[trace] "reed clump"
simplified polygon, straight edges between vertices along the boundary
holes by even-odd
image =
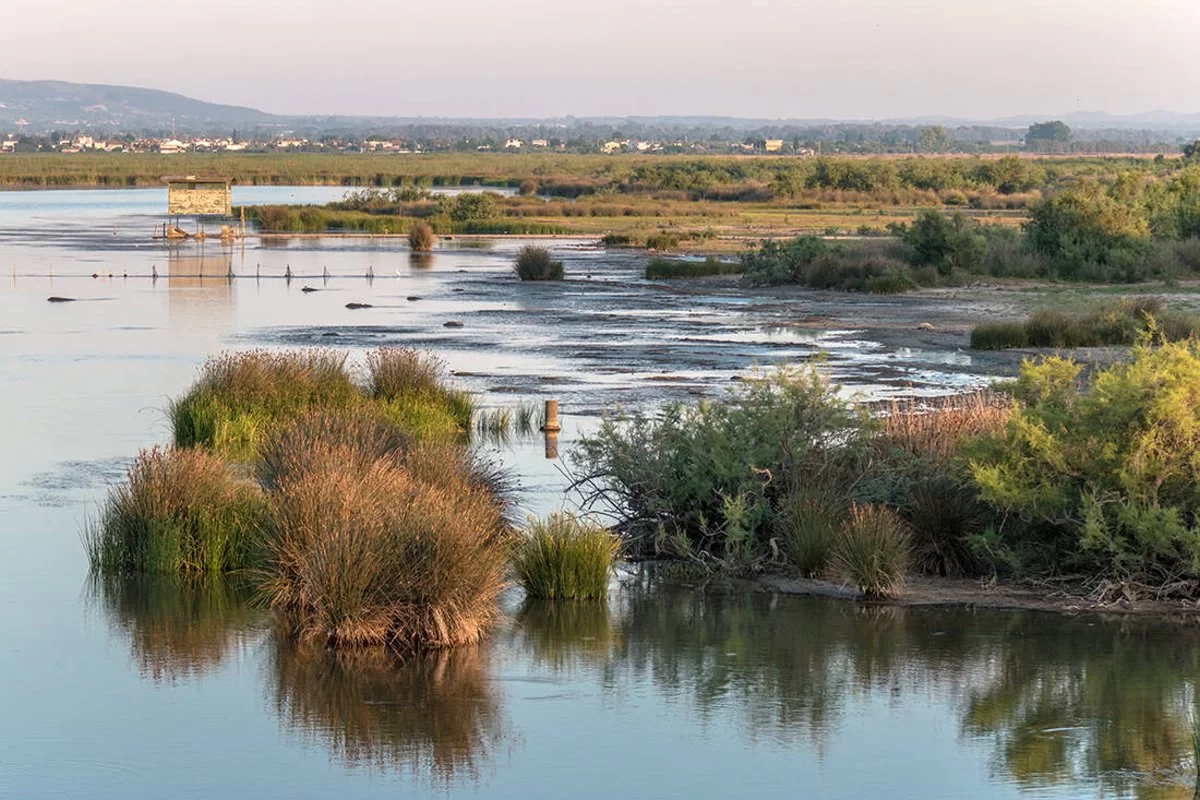
[[[831,563],[838,531],[846,515],[846,499],[830,489],[816,488],[792,492],[781,500],[775,513],[775,534],[788,561],[802,576],[812,578],[822,577]]]
[[[111,575],[147,573],[215,573],[247,568],[254,561],[254,542],[262,517],[261,493],[253,485],[239,478],[221,458],[204,450],[168,447],[143,450],[128,469],[127,481],[111,489],[96,521],[85,529],[85,541],[92,569]]]
[[[252,456],[265,435],[275,424],[304,409],[315,406],[345,407],[359,403],[363,396],[345,369],[346,354],[325,349],[280,352],[257,350],[217,355],[205,361],[198,379],[184,396],[172,402],[168,410],[176,446],[184,447],[203,446],[233,459],[246,460]]]
[[[409,434],[420,439],[453,439],[470,430],[472,417],[475,411],[471,398],[467,392],[450,388],[443,381],[445,366],[440,359],[411,348],[381,348],[367,355],[366,364],[367,374],[366,395],[381,406],[387,415]]]
[[[310,433],[282,432],[295,438],[317,442],[284,469],[275,471],[264,542],[266,561],[261,582],[264,599],[286,620],[295,636],[336,647],[388,646],[399,650],[432,649],[472,643],[482,638],[498,615],[497,598],[504,586],[509,542],[502,507],[488,487],[465,469],[460,447],[427,445],[379,456],[373,444],[365,448],[351,436],[321,440]]]
[[[422,222],[414,222],[408,233],[408,241],[411,250],[415,252],[427,252],[432,251],[436,243],[436,236],[432,228],[428,223]]]
[[[910,534],[904,523],[895,512],[885,506],[853,504],[850,508],[848,517],[838,533],[834,554],[835,563],[844,580],[870,599],[888,599],[900,596],[906,584],[910,557]]]
[[[519,278],[523,281],[538,281],[563,280],[566,275],[561,261],[554,260],[550,252],[547,248],[534,245],[525,245],[518,253],[514,269]]]
[[[1081,313],[1068,313],[1051,309],[1036,310],[1025,322],[1002,322],[979,325],[971,331],[971,348],[979,350],[992,350],[1028,347],[1062,348],[1113,346],[1130,346],[1149,333],[1170,341],[1177,341],[1193,337],[1200,333],[1200,317],[1167,309],[1162,298],[1151,296],[1133,296]]]
[[[515,575],[529,597],[552,599],[597,600],[607,596],[609,578],[620,549],[619,539],[606,528],[582,516],[566,513],[555,513],[544,519],[532,520],[526,532],[516,545],[513,561]]]

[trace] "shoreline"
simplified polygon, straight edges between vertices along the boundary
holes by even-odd
[[[1031,584],[992,582],[982,580],[920,576],[910,578],[903,595],[891,600],[867,600],[856,590],[832,581],[791,577],[778,573],[769,573],[751,579],[752,584],[784,594],[803,596],[815,596],[881,605],[918,608],[950,607],[967,609],[980,608],[1015,611],[1021,610],[1055,613],[1068,616],[1089,615],[1153,618],[1185,624],[1200,624],[1200,600],[1133,600],[1124,598],[1110,602],[1102,602],[1081,592],[1081,584],[1064,582],[1058,590],[1037,589]]]

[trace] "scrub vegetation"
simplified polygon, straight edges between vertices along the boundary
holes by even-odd
[[[1080,364],[1057,357],[1023,363],[1018,379],[1001,392],[868,408],[850,403],[812,370],[761,376],[722,399],[668,405],[656,413],[609,418],[573,451],[577,486],[588,504],[599,504],[616,515],[630,551],[648,556],[682,558],[724,571],[755,572],[785,565],[805,577],[839,577],[869,597],[895,597],[910,571],[949,576],[1076,576],[1101,599],[1123,596],[1200,597],[1200,477],[1193,455],[1200,446],[1200,342],[1167,342],[1144,335],[1126,360],[1083,376]]]
[[[514,271],[522,281],[540,281],[563,280],[565,276],[563,263],[553,259],[552,255],[547,248],[534,245],[525,245],[518,253],[514,267]]]
[[[1167,310],[1162,298],[1151,296],[1128,297],[1090,310],[1071,313],[1050,309],[1039,310],[1023,322],[989,323],[975,327],[971,335],[971,348],[982,350],[1031,347],[1048,348],[1064,348],[1132,345],[1148,334],[1154,334],[1173,341],[1195,337],[1200,330],[1200,317]]]

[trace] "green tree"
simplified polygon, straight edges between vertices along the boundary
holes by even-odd
[[[1200,159],[1200,138],[1191,143],[1185,144],[1182,148],[1182,152],[1185,159],[1190,160],[1195,160]]]
[[[1055,151],[1063,149],[1072,137],[1072,131],[1065,123],[1055,120],[1030,125],[1026,134],[1025,141],[1027,149]]]
[[[948,151],[951,147],[951,141],[943,125],[921,127],[919,138],[919,148],[922,152],[933,153]]]
[[[949,274],[956,269],[975,271],[986,252],[986,239],[978,232],[977,227],[959,212],[949,219],[934,209],[923,210],[904,234],[904,241],[913,249],[913,263],[933,265],[943,274]]]

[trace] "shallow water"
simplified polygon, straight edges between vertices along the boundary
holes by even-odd
[[[225,247],[212,241],[173,248],[147,240],[158,201],[152,191],[0,193],[0,410],[4,423],[0,474],[0,797],[422,796],[541,797],[581,796],[1046,797],[1191,797],[1194,772],[1187,712],[1193,707],[1200,643],[1188,628],[1037,614],[877,608],[719,587],[655,584],[632,570],[615,580],[608,609],[525,605],[517,592],[506,599],[505,624],[485,646],[406,662],[298,651],[277,636],[236,585],[91,584],[79,538],[81,523],[139,448],[167,440],[163,404],[187,386],[204,354],[230,347],[325,345],[361,352],[384,343],[433,349],[490,406],[560,398],[566,423],[560,452],[606,408],[640,408],[720,390],[755,367],[825,355],[825,367],[852,391],[937,393],[988,379],[968,353],[891,346],[863,330],[795,326],[821,314],[826,297],[811,293],[771,303],[746,292],[646,283],[638,257],[593,251],[586,242],[555,242],[572,279],[560,285],[522,286],[508,272],[516,242],[467,247],[451,240],[430,258],[414,263],[398,240],[292,239]],[[522,510],[540,513],[563,504],[563,461],[546,459],[537,439],[496,448],[523,483]],[[262,189],[238,201],[281,202],[314,190]],[[75,303],[47,304],[50,294],[77,298]]]

